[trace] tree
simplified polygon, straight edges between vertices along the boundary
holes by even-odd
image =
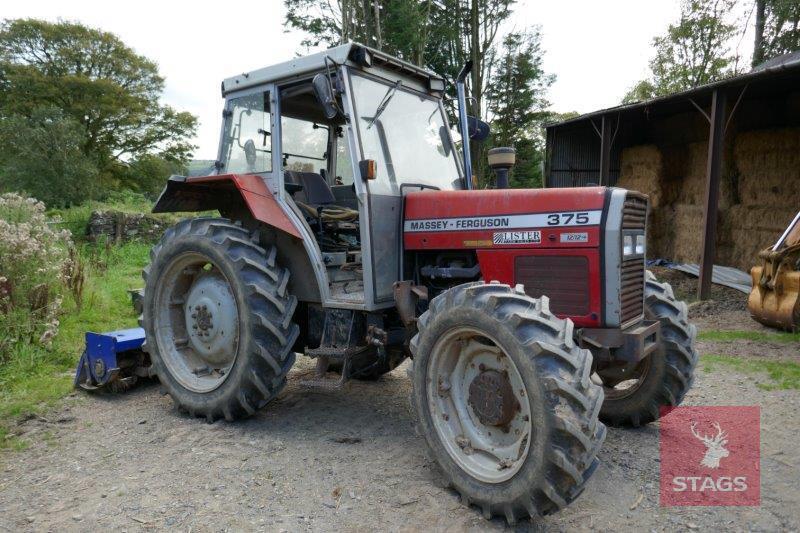
[[[503,39],[503,49],[495,63],[497,65],[486,92],[489,114],[492,124],[492,145],[515,147],[517,163],[513,170],[511,182],[512,186],[541,187],[541,165],[544,140],[542,134],[542,125],[551,115],[547,110],[550,105],[545,96],[555,77],[544,72],[540,28],[533,28],[525,32],[512,32]]]
[[[81,124],[54,108],[44,109],[40,108],[33,111],[30,117],[18,115],[3,118],[0,122],[0,190],[24,192],[44,202],[49,207],[65,207],[82,202],[96,195],[98,170],[90,159],[83,154],[82,148],[85,138],[85,130]]]
[[[99,171],[104,189],[130,186],[130,174],[126,172],[127,162],[157,152],[170,159],[186,162],[194,148],[188,140],[194,135],[197,122],[195,116],[158,103],[164,88],[164,80],[159,74],[155,63],[137,54],[113,34],[70,22],[53,23],[34,19],[5,20],[0,27],[0,114],[7,116],[17,115],[28,118],[33,118],[39,108],[55,108],[81,126],[84,135],[79,148],[84,157],[92,161]]]
[[[755,38],[752,64],[753,68],[765,61],[783,54],[800,50],[800,3],[796,0],[756,0],[756,11]]]
[[[665,34],[654,38],[653,42],[656,52],[655,57],[650,61],[651,79],[636,85],[625,97],[623,101],[634,101],[642,96],[651,97],[678,92],[702,85],[732,74],[732,67],[735,63],[735,59],[730,53],[728,44],[737,32],[736,25],[727,20],[738,0],[681,0],[681,17],[677,23],[669,25]]]

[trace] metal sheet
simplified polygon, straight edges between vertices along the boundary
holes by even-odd
[[[381,195],[371,194],[370,199],[370,209],[371,233],[374,288],[375,302],[393,300],[394,291],[393,284],[399,280],[399,246],[402,198],[398,196]]]
[[[713,265],[712,282],[738,290],[746,294],[750,293],[752,287],[750,274],[736,268],[717,265]],[[700,268],[698,264],[680,264],[664,262],[659,265],[698,277]]]

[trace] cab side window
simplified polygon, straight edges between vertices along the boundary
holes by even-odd
[[[224,171],[230,173],[257,173],[268,172],[272,170],[271,130],[271,118],[268,92],[261,92],[232,99],[228,103],[225,121],[225,133],[223,143],[222,162],[224,166]]]
[[[336,158],[335,181],[334,185],[351,185],[354,180],[352,162],[349,146],[347,139],[342,133],[337,132],[336,141]]]

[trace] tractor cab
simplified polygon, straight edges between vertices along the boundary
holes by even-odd
[[[435,74],[360,45],[347,44],[316,54],[227,79],[222,84],[225,108],[216,174],[244,174],[261,176],[273,196],[299,230],[317,282],[305,278],[292,281],[292,288],[301,300],[362,309],[377,309],[394,305],[392,286],[399,278],[402,196],[409,191],[422,189],[449,190],[464,189],[463,173],[442,102],[444,80]]]

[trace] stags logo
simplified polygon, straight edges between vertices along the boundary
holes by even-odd
[[[759,459],[760,437],[760,411],[758,407],[743,406],[739,407],[681,407],[663,410],[660,428],[661,486],[661,504],[665,506],[685,506],[690,505],[715,506],[752,506],[760,504],[760,480]]]
[[[717,431],[717,433],[713,438],[700,435],[696,432],[696,422],[691,422],[691,433],[706,446],[706,451],[700,463],[703,466],[714,469],[719,468],[721,459],[730,455],[730,452],[724,447],[727,443],[726,435],[717,422],[713,424]]]

